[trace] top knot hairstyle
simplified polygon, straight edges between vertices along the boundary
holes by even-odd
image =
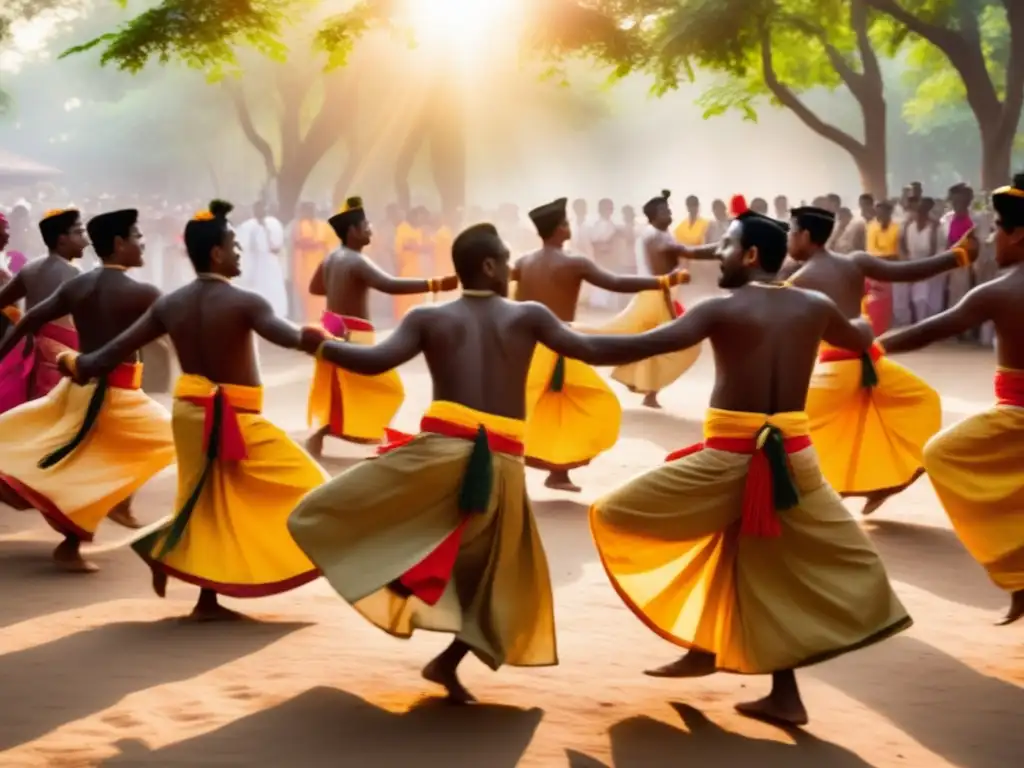
[[[340,211],[329,219],[328,222],[343,245],[347,244],[348,233],[352,227],[359,227],[366,219],[362,196],[352,196],[347,198]]]
[[[46,212],[39,223],[39,228],[43,241],[49,250],[54,251],[57,247],[60,237],[70,234],[71,230],[81,222],[80,212],[76,209],[70,208],[68,209],[54,209]]]
[[[648,221],[652,221],[657,215],[660,207],[668,204],[671,194],[670,190],[662,190],[661,195],[657,197],[652,198],[645,203],[642,210]]]
[[[187,253],[197,273],[207,272],[211,269],[212,251],[215,247],[223,245],[226,234],[230,229],[230,224],[227,218],[234,209],[232,203],[215,198],[209,205],[207,210],[197,212],[185,227],[184,238]]]
[[[993,192],[992,197],[992,204],[995,211],[999,214],[1000,224],[1005,231],[1010,231],[1024,226],[1024,172],[1014,174],[1012,185],[1003,187]]]

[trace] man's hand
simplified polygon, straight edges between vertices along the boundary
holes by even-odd
[[[438,284],[440,292],[455,291],[459,286],[459,280],[456,274],[443,277],[439,280]]]
[[[974,264],[978,257],[980,249],[980,243],[977,237],[976,231],[974,227],[967,231],[954,246],[952,250],[961,249],[966,252],[970,264]]]
[[[678,285],[691,283],[691,275],[689,271],[685,269],[677,269],[668,275],[669,281],[669,285],[673,287]]]
[[[300,333],[300,349],[310,355],[315,355],[322,343],[326,341],[328,337],[326,333],[322,328],[315,326],[303,326]]]

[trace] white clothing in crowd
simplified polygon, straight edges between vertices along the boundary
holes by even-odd
[[[606,270],[617,271],[615,247],[618,229],[611,219],[601,218],[586,228],[586,237],[591,247],[594,261],[598,266]],[[615,295],[608,291],[595,287],[591,287],[590,304],[596,308],[609,309],[615,308],[617,304]]]
[[[273,217],[268,216],[260,220],[251,217],[236,229],[236,238],[242,250],[241,275],[238,280],[241,286],[260,294],[269,301],[276,315],[283,317],[288,317],[288,302],[283,261],[286,257],[284,252],[285,236],[284,229],[280,221]]]
[[[948,280],[948,275],[942,274],[929,279],[909,284],[911,306],[913,310],[913,320],[919,322],[943,311],[943,307]],[[906,223],[904,230],[905,244],[909,260],[918,260],[930,258],[939,252],[939,234],[937,225],[930,221],[922,228],[915,218]]]

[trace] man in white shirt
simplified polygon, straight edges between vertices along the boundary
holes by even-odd
[[[599,267],[609,271],[616,271],[621,267],[617,262],[615,250],[618,230],[612,219],[615,210],[613,201],[607,198],[600,201],[598,207],[598,219],[586,229],[586,238],[592,249],[592,258]],[[612,309],[616,307],[615,295],[608,291],[594,287],[591,292],[591,305],[603,309]]]
[[[253,216],[236,229],[236,239],[242,250],[242,260],[241,275],[237,281],[243,286],[261,295],[270,302],[275,314],[282,318],[288,316],[288,301],[282,260],[284,251],[284,228],[278,219],[267,214],[265,202],[260,201],[253,206]]]

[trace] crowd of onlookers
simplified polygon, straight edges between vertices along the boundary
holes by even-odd
[[[839,253],[865,251],[884,258],[922,259],[945,250],[973,226],[984,244],[992,224],[985,194],[976,195],[967,184],[955,184],[941,197],[929,197],[917,183],[906,186],[897,200],[876,200],[869,194],[860,195],[855,208],[847,207],[837,194],[816,198],[810,203],[834,212],[838,223],[828,247]],[[234,211],[233,218],[243,254],[242,284],[266,295],[280,314],[301,321],[317,319],[323,303],[306,290],[314,269],[339,243],[327,222],[332,210],[307,202],[300,204],[292,222],[284,223],[267,204],[260,203]],[[375,233],[367,253],[386,271],[403,276],[429,277],[451,272],[450,246],[461,225],[486,220],[494,222],[515,255],[540,247],[536,233],[519,207],[508,202],[490,211],[474,205],[457,215],[443,216],[421,206],[405,211],[395,204],[367,211]],[[182,235],[185,222],[201,204],[175,204],[159,199],[97,197],[77,204],[85,215],[122,207],[137,207],[146,241],[146,264],[136,276],[168,291],[192,279],[192,270],[184,251]],[[645,223],[632,205],[620,206],[605,198],[592,210],[585,199],[572,201],[570,214],[573,236],[567,247],[612,271],[628,273],[648,272],[639,244]],[[934,315],[959,300],[973,285],[992,279],[998,273],[990,247],[983,245],[981,256],[972,269],[958,271],[916,284],[893,286],[893,324],[902,325]],[[675,208],[672,232],[679,242],[692,247],[719,241],[731,218],[725,200],[714,199],[707,214],[696,196],[688,196]],[[10,239],[4,264],[11,272],[44,252],[36,223],[48,204],[21,200],[0,209],[9,219]],[[422,297],[376,297],[372,307],[376,319],[396,319]],[[590,289],[581,296],[583,302],[598,310],[619,310],[628,298]],[[791,202],[780,194],[771,206],[763,197],[750,200],[750,209],[788,221]],[[694,263],[695,286],[689,295],[714,290],[714,270]],[[991,345],[991,334],[983,331],[979,341]]]

